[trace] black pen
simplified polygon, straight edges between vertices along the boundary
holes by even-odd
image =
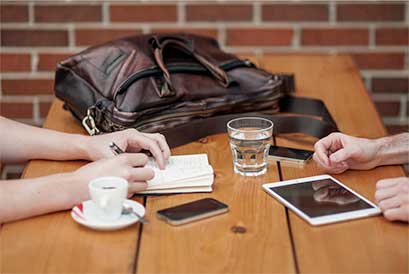
[[[113,142],[111,142],[109,146],[114,155],[116,156],[120,154],[125,153],[120,147]],[[148,157],[152,157],[152,155],[150,151],[149,150],[145,150],[143,149],[139,152],[142,153],[148,156]]]
[[[123,153],[125,152],[118,146],[113,142],[111,142],[109,146],[114,155],[116,156]]]
[[[109,147],[115,156],[125,153],[120,147],[113,142],[111,142],[109,146]],[[150,151],[146,150],[142,150],[138,153],[142,153],[148,156],[148,157],[152,157],[152,153],[151,155]]]

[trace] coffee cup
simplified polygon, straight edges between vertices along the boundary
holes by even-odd
[[[101,177],[93,179],[89,183],[89,190],[90,196],[95,206],[96,210],[96,214],[99,219],[106,221],[114,221],[120,218],[122,212],[123,204],[127,196],[128,188],[128,183],[125,179],[118,177]]]

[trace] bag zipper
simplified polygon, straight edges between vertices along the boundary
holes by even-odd
[[[162,121],[171,119],[178,118],[188,117],[193,115],[197,115],[197,116],[209,114],[220,111],[220,110],[219,106],[218,106],[205,110],[200,109],[188,111],[183,111],[160,115],[154,118],[146,119],[138,123],[132,123],[134,124],[128,126],[141,129],[140,128],[142,127],[153,122]],[[271,94],[263,94],[256,96],[252,97],[253,101],[254,99],[261,100],[265,98],[269,98],[268,100],[263,100],[263,103],[274,101],[279,97],[280,97],[280,94],[278,94],[272,98],[271,97],[270,99]],[[109,119],[112,124],[118,126],[123,127],[123,126],[113,121],[112,117]]]
[[[130,85],[131,85],[136,81],[143,78],[156,75],[159,75],[163,72],[156,66],[150,68],[137,73],[133,74],[126,79],[119,87],[117,91],[114,96],[114,98],[128,89]],[[209,71],[207,69],[199,65],[193,64],[195,65],[169,65],[167,70],[171,73],[180,73],[184,72],[201,73],[205,73]],[[239,67],[251,67],[255,66],[251,61],[247,60],[234,60],[234,61],[222,64],[220,68],[226,71]]]

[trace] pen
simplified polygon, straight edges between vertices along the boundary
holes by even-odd
[[[120,154],[125,153],[120,147],[113,142],[111,142],[109,146],[114,155],[116,156]],[[149,157],[152,157],[152,153],[151,155],[150,151],[146,150],[141,150],[140,153],[143,153]]]
[[[124,151],[118,146],[113,142],[111,142],[109,146],[114,155],[118,155],[124,153]]]

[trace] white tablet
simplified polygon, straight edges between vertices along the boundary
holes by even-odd
[[[273,183],[263,184],[263,189],[285,205],[306,221],[313,225],[320,225],[360,218],[377,215],[381,212],[377,206],[332,177],[328,175],[315,176]]]

